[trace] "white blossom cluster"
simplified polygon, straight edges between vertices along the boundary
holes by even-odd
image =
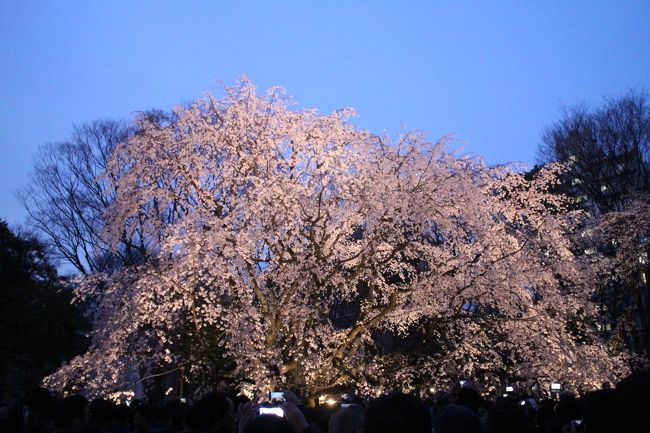
[[[212,383],[227,375],[248,392],[261,393],[273,387],[295,387],[312,395],[344,385],[369,394],[382,389],[413,389],[431,383],[444,383],[461,376],[492,382],[504,374],[595,386],[625,372],[620,359],[610,356],[597,339],[589,345],[578,344],[567,329],[567,318],[579,311],[590,314],[588,281],[571,251],[568,239],[575,221],[562,196],[550,193],[558,167],[545,168],[532,182],[507,167],[488,168],[481,160],[448,152],[443,141],[430,143],[422,133],[406,132],[395,138],[376,136],[348,124],[349,109],[322,116],[314,110],[289,110],[290,100],[276,87],[260,97],[250,82],[243,79],[220,100],[209,94],[188,107],[176,109],[172,120],[163,124],[144,118],[139,120],[140,133],[117,148],[106,177],[114,180],[117,197],[106,216],[106,238],[118,240],[137,226],[148,243],[157,245],[155,257],[147,263],[106,275],[93,275],[81,281],[76,296],[90,304],[95,327],[91,349],[46,379],[47,386],[57,389],[81,388],[89,395],[132,390],[134,370],[139,378],[182,365],[191,381]],[[414,349],[389,351],[380,344],[384,337],[417,339]],[[350,322],[343,324],[332,316],[337,308],[353,312]]]

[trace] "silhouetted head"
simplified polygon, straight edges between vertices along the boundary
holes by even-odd
[[[291,423],[287,420],[278,416],[268,415],[262,415],[256,417],[249,422],[242,433],[296,433]]]
[[[179,400],[173,400],[175,401],[167,402],[166,406],[169,416],[169,425],[171,431],[179,431],[183,429],[183,421],[188,410],[189,406]]]
[[[478,412],[481,407],[483,403],[483,399],[480,393],[476,389],[472,388],[463,387],[458,390],[456,397],[456,404],[463,406],[470,409],[475,412]]]
[[[152,406],[148,404],[144,403],[139,406],[135,412],[134,417],[134,424],[135,430],[139,433],[148,433],[152,428],[155,423],[159,413],[156,407]]]
[[[455,404],[449,404],[442,409],[435,417],[433,422],[436,433],[483,433],[478,416],[474,411],[466,407]]]
[[[132,412],[130,408],[124,404],[120,404],[118,405],[114,405],[111,411],[111,423],[112,423],[124,426],[129,424],[132,418]]]
[[[42,420],[49,419],[51,420],[55,411],[56,399],[48,390],[41,388],[37,388],[27,397],[26,404],[28,411],[28,418]]]
[[[101,425],[105,425],[109,423],[111,419],[112,412],[114,408],[114,404],[106,399],[100,398],[96,398],[90,405],[90,412],[92,420],[96,423]]]
[[[186,415],[186,422],[193,432],[206,432],[216,430],[226,433],[235,431],[235,421],[236,419],[234,406],[232,402],[225,393],[209,393],[200,400],[189,409]]]
[[[55,427],[62,428],[74,431],[83,429],[87,423],[89,416],[89,405],[87,399],[81,396],[75,395],[64,398],[57,404],[54,419]]]
[[[510,400],[506,399],[501,399],[494,404],[490,409],[488,413],[487,424],[487,433],[523,433],[532,432],[532,425],[526,415],[524,410],[521,406]]]
[[[647,412],[650,407],[650,371],[646,370],[635,372],[624,379],[615,387],[614,401],[612,407],[614,426],[615,431],[623,433],[642,432],[650,431],[650,414]]]
[[[332,415],[329,420],[329,433],[359,433],[363,430],[363,426],[365,414],[365,410],[360,406],[355,404],[341,409]]]
[[[431,433],[431,420],[427,410],[420,400],[414,397],[400,393],[391,393],[393,394],[384,395],[370,402],[368,406],[364,423],[364,433]]]
[[[592,433],[607,433],[612,431],[610,420],[609,408],[614,398],[614,391],[610,388],[587,393],[581,400],[584,427],[585,431]]]

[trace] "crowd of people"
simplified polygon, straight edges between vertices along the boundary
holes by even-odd
[[[259,405],[236,393],[212,392],[193,403],[178,399],[156,406],[136,400],[121,405],[104,399],[89,400],[79,395],[57,398],[43,388],[33,392],[22,405],[3,406],[0,418],[0,431],[22,433],[300,433],[558,433],[582,432],[589,433],[650,433],[650,371],[638,371],[624,379],[613,389],[602,389],[577,396],[569,392],[557,393],[556,398],[542,399],[510,393],[496,399],[484,399],[479,391],[471,385],[458,387],[447,392],[438,392],[425,399],[398,392],[385,394],[373,399],[365,400],[348,396],[319,407],[306,407],[292,391],[284,391],[278,401]]]

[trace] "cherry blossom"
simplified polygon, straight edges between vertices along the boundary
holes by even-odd
[[[189,382],[208,388],[229,377],[245,391],[261,394],[273,388],[296,388],[311,396],[343,386],[367,394],[389,389],[414,390],[446,385],[463,376],[489,387],[512,377],[537,379],[543,385],[558,380],[570,386],[596,387],[625,373],[624,359],[608,355],[606,346],[594,335],[588,344],[577,340],[566,324],[570,318],[587,322],[591,314],[589,275],[572,252],[570,240],[580,216],[569,211],[564,197],[549,192],[561,167],[549,166],[530,181],[508,166],[487,167],[482,160],[449,151],[445,139],[430,143],[424,134],[408,130],[396,137],[374,135],[347,122],[351,109],[322,115],[315,110],[291,110],[292,101],[277,87],[260,96],[245,77],[220,100],[210,94],[174,111],[174,121],[161,125],[139,118],[139,134],[117,148],[108,167],[114,173],[116,198],[106,215],[106,239],[117,241],[136,226],[157,251],[149,262],[109,274],[95,274],[78,281],[77,299],[87,303],[95,324],[91,349],[47,378],[46,385],[59,390],[77,387],[90,395],[131,390],[142,377],[183,367]]]

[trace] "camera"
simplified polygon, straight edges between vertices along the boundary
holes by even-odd
[[[258,410],[258,415],[271,415],[280,417],[284,417],[284,410],[279,405],[286,401],[286,399],[283,391],[270,391],[269,394],[269,403],[261,405]]]

